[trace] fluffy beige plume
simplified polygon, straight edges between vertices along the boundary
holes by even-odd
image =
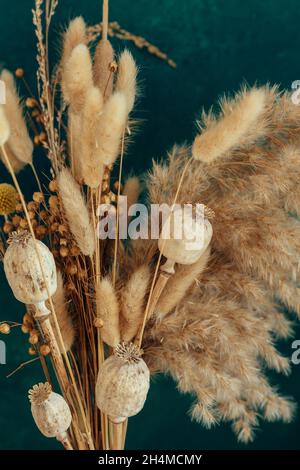
[[[68,27],[63,35],[63,48],[61,64],[63,69],[65,67],[68,60],[69,59],[74,48],[80,44],[87,44],[86,25],[84,19],[80,16],[75,18],[70,22]]]
[[[121,336],[122,340],[128,342],[132,340],[136,335],[142,322],[144,313],[145,301],[150,281],[151,271],[148,265],[142,265],[133,273],[124,287],[121,293],[122,316],[121,329]]]
[[[55,293],[52,297],[52,299],[57,317],[58,322],[66,351],[69,351],[72,347],[75,337],[75,331],[71,315],[68,309],[66,301],[64,287],[63,283],[63,279],[60,271],[57,271],[57,289]],[[55,332],[55,325],[53,319],[50,318],[51,324]]]
[[[259,120],[266,108],[267,93],[265,88],[254,88],[250,90],[244,90],[234,99],[229,101],[223,100],[221,107],[222,112],[218,119],[209,119],[208,124],[201,134],[195,138],[192,149],[193,158],[206,162],[211,162],[228,152],[248,143],[251,143],[263,134],[264,127]]]
[[[122,195],[127,197],[127,202],[128,208],[137,202],[141,191],[140,182],[138,177],[132,176],[127,179],[124,185],[124,189],[123,190]]]
[[[24,168],[25,164],[16,158],[15,156],[9,147],[7,143],[4,147],[5,149],[5,151],[9,159],[11,165],[15,173],[17,173]],[[6,161],[3,157],[3,153],[1,149],[0,147],[0,157],[6,167]],[[1,121],[1,117],[0,119]]]
[[[12,152],[16,158],[25,164],[32,164],[33,144],[30,138],[24,118],[23,114],[23,110],[18,93],[16,89],[15,82],[12,74],[8,70],[3,70],[1,74],[0,79],[3,80],[6,85],[6,95],[5,114],[9,124],[10,130],[10,135],[8,140],[8,144]]]
[[[114,163],[118,156],[120,151],[122,135],[123,135],[126,123],[127,115],[127,104],[125,94],[116,91],[107,101],[104,106],[103,112],[99,119],[98,126],[98,147],[95,153],[95,158],[106,165],[110,165]]]
[[[116,85],[116,90],[124,93],[126,97],[127,103],[127,113],[129,114],[132,110],[134,106],[136,95],[136,87],[137,69],[136,64],[131,54],[128,50],[124,50],[121,55],[118,66],[118,73]]]
[[[62,89],[65,101],[69,104],[74,112],[79,112],[83,107],[87,91],[93,86],[92,67],[92,62],[89,50],[87,46],[83,44],[78,44],[73,50],[62,71]]]
[[[3,106],[0,106],[0,146],[2,146],[8,141],[10,134],[10,129],[8,121],[4,112]]]
[[[113,89],[113,80],[114,78],[112,69],[112,65],[114,61],[114,51],[112,46],[109,40],[105,39],[101,39],[98,44],[96,48],[94,59],[94,65],[93,69],[94,73],[94,79],[95,85],[99,88],[102,93],[105,100],[109,98],[112,93]]]
[[[115,290],[110,279],[109,278],[105,278],[101,280],[100,284],[96,286],[96,304],[97,318],[101,320],[103,323],[101,330],[101,337],[105,343],[112,347],[116,347],[120,342],[119,310],[119,306],[118,301]]]
[[[81,140],[80,161],[81,159],[80,167],[81,176],[84,182],[91,188],[97,188],[102,180],[103,164],[101,160],[99,160],[97,151],[99,146],[98,141],[98,123],[103,107],[103,99],[100,90],[96,87],[91,87],[87,94],[82,114],[81,127]]]
[[[161,319],[175,308],[184,297],[189,289],[195,282],[199,280],[199,277],[206,267],[210,256],[210,248],[208,248],[196,263],[189,265],[177,265],[175,274],[170,278],[157,304],[155,313],[156,317]]]
[[[87,207],[79,186],[76,182],[68,169],[64,168],[58,175],[57,181],[58,181],[59,192],[64,208],[66,218],[73,236],[78,246],[84,255],[92,257],[95,249],[95,237],[94,230],[91,223]]]

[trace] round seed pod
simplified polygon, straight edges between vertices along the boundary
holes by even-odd
[[[62,396],[52,391],[51,385],[48,382],[35,385],[29,390],[29,394],[28,396],[31,403],[31,410],[33,418],[38,428],[43,435],[47,437],[55,437],[58,441],[63,441],[67,438],[66,433],[71,424],[72,418],[70,409],[66,401]]]
[[[96,387],[96,402],[99,409],[108,416],[111,421],[118,424],[127,418],[138,414],[142,409],[146,399],[150,384],[150,373],[148,367],[141,357],[142,351],[132,343],[121,343],[116,348],[114,354],[104,361],[99,369]]]
[[[195,218],[189,213],[185,213],[181,208],[173,210],[162,227],[162,231],[158,243],[158,247],[160,251],[168,260],[161,269],[172,274],[174,271],[174,263],[186,265],[195,263],[203,254],[211,241],[213,230],[209,220],[200,218]],[[203,231],[203,236],[200,237],[201,231]]]
[[[38,311],[48,313],[44,303],[48,298],[47,285],[51,296],[55,293],[57,286],[56,269],[54,259],[52,254],[45,244],[39,241],[35,241],[27,231],[20,231],[11,233],[9,240],[9,246],[4,256],[4,269],[9,284],[17,300],[27,304],[34,304]],[[40,259],[38,258],[36,249],[39,251]],[[42,270],[40,264],[41,259]]]

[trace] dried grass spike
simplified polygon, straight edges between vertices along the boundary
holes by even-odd
[[[63,48],[61,64],[63,69],[65,67],[68,60],[69,59],[74,48],[80,44],[87,44],[86,25],[84,19],[80,16],[75,18],[70,22],[68,27],[63,35]]]
[[[88,47],[83,44],[79,44],[72,50],[71,55],[62,71],[62,88],[65,101],[70,105],[74,112],[79,112],[83,107],[87,91],[93,86],[92,69],[92,63],[90,53]]]
[[[8,143],[11,150],[17,159],[26,164],[32,164],[33,144],[29,135],[23,114],[23,108],[20,102],[20,98],[16,89],[14,78],[12,74],[7,70],[3,70],[1,74],[0,79],[3,80],[6,85],[6,95],[5,114],[9,124],[10,132]]]
[[[59,270],[57,273],[57,289],[55,293],[52,298],[57,318],[58,323],[63,340],[66,351],[69,351],[72,347],[75,337],[75,331],[72,318],[70,313],[68,309],[68,306],[66,301],[62,275]],[[53,320],[50,316],[52,327],[55,332],[55,325]]]
[[[0,146],[2,146],[8,141],[10,134],[10,129],[8,121],[4,112],[4,110],[2,106],[0,106]]]
[[[95,236],[93,228],[91,224],[87,207],[79,186],[74,179],[68,169],[64,168],[58,175],[57,179],[60,197],[61,197],[66,217],[68,223],[72,234],[78,246],[84,255],[92,257],[95,250]]]
[[[134,106],[136,95],[136,87],[137,69],[136,64],[129,50],[125,49],[121,54],[118,66],[118,72],[116,86],[116,90],[124,93],[126,97],[127,103],[127,113],[129,114],[132,110]]]
[[[111,95],[113,90],[113,85],[114,75],[112,69],[112,65],[114,61],[114,51],[110,41],[105,39],[101,39],[98,44],[96,48],[94,60],[94,65],[93,69],[94,73],[94,80],[95,84],[100,90],[103,96],[106,101]]]
[[[110,279],[105,277],[96,288],[96,304],[97,318],[103,321],[103,325],[101,329],[101,334],[103,341],[107,344],[112,347],[116,347],[120,341],[119,312],[119,305],[115,290]]]
[[[121,336],[123,341],[128,342],[134,338],[140,327],[143,319],[145,303],[151,275],[151,271],[148,265],[143,265],[136,270],[125,285],[121,292],[122,319],[121,326]]]
[[[110,165],[114,163],[118,156],[120,151],[121,140],[124,132],[127,116],[127,103],[124,93],[116,92],[109,98],[104,107],[103,113],[100,117],[98,125],[98,148],[96,151],[96,158],[104,164],[106,165]]]
[[[254,141],[264,133],[265,125],[261,119],[266,108],[266,102],[267,94],[265,88],[254,88],[250,90],[244,90],[240,93],[231,101],[224,100],[221,104],[222,112],[220,116],[217,120],[211,120],[207,128],[199,135],[195,138],[192,149],[192,153],[194,158],[208,163],[241,146]]]

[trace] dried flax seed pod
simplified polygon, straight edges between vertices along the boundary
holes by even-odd
[[[116,348],[114,354],[104,361],[99,369],[96,387],[96,402],[98,407],[104,414],[108,415],[110,420],[115,423],[121,423],[127,418],[138,414],[143,408],[149,388],[150,374],[148,367],[141,357],[142,351],[131,343],[121,343]]]
[[[54,437],[66,447],[69,447],[67,432],[71,424],[72,418],[70,409],[64,398],[60,395],[52,391],[51,385],[48,382],[35,385],[29,390],[29,394],[28,396],[31,403],[31,410],[33,418],[38,428],[43,435],[50,438]]]

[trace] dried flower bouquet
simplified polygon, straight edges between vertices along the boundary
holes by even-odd
[[[291,421],[294,408],[292,400],[283,397],[270,385],[264,372],[265,367],[287,374],[290,369],[289,361],[275,349],[275,338],[288,338],[293,326],[280,307],[280,302],[300,315],[298,272],[300,193],[297,185],[300,173],[299,143],[300,109],[292,103],[289,93],[280,93],[277,87],[244,88],[234,97],[221,99],[219,114],[203,113],[197,135],[191,147],[174,147],[165,162],[155,164],[145,180],[149,204],[205,203],[204,242],[201,250],[187,251],[186,240],[138,239],[125,244],[120,239],[100,240],[97,236],[99,203],[115,204],[118,217],[120,196],[127,195],[129,207],[138,200],[141,186],[138,177],[129,177],[122,186],[122,167],[137,90],[137,67],[131,54],[125,49],[117,59],[108,37],[115,36],[132,41],[170,64],[175,65],[165,54],[142,38],[132,35],[108,20],[108,1],[103,0],[103,21],[101,26],[87,27],[81,17],[73,19],[64,34],[61,59],[50,75],[47,55],[49,26],[58,4],[57,0],[36,0],[33,16],[37,39],[38,81],[39,99],[31,97],[26,100],[35,130],[34,143],[28,131],[13,75],[4,69],[0,77],[6,86],[6,104],[0,106],[0,136],[1,158],[11,175],[14,187],[6,183],[0,184],[0,212],[5,218],[1,233],[1,249],[6,276],[16,298],[27,307],[21,328],[29,336],[30,354],[40,360],[45,383],[35,384],[29,394],[33,418],[43,435],[56,438],[68,449],[124,449],[128,418],[143,409],[149,387],[150,375],[162,370],[173,376],[182,392],[193,394],[196,399],[191,416],[208,428],[221,421],[230,421],[239,441],[252,441],[259,419]],[[33,143],[41,144],[52,165],[48,189],[42,188],[32,160]],[[16,175],[26,164],[30,164],[40,186],[29,203],[25,200]],[[53,391],[49,359],[52,363],[60,387],[59,394]],[[113,184],[111,174],[113,166],[120,159],[118,180]],[[2,321],[0,332],[7,333],[14,324]],[[15,76],[22,78],[23,70],[18,68]],[[92,58],[91,43],[97,43]]]

